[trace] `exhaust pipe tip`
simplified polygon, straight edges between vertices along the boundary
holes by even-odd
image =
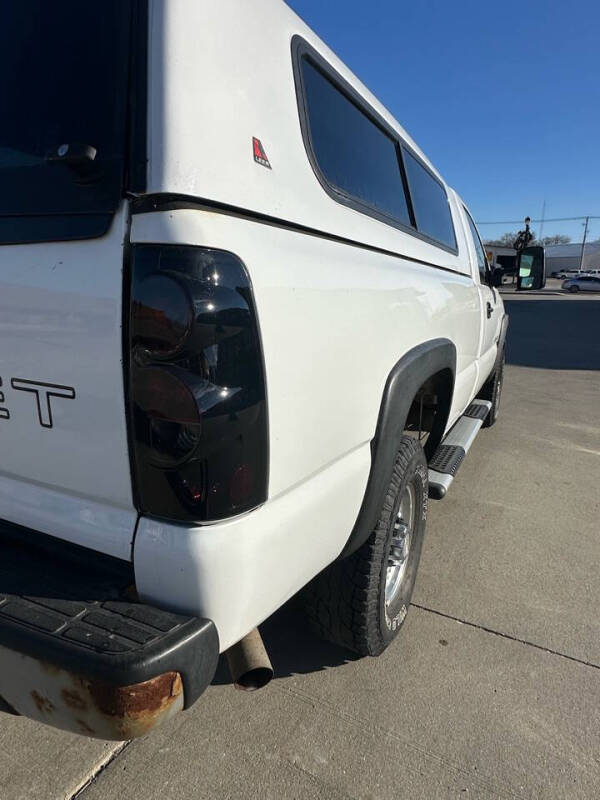
[[[255,691],[264,687],[270,682],[273,676],[273,669],[262,639],[258,629],[254,629],[241,640],[226,651],[225,654],[233,683],[236,688],[246,691]]]
[[[250,670],[239,676],[237,680],[233,680],[236,688],[246,691],[255,691],[264,687],[270,682],[273,676],[273,670],[269,667],[260,667]]]

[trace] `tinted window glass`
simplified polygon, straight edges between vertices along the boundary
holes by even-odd
[[[454,249],[456,244],[451,214],[445,190],[441,184],[408,151],[403,148],[405,166],[418,230],[422,233]]]
[[[131,4],[126,0],[63,0],[59,4],[41,0],[0,0],[1,23],[0,32],[0,152],[0,215],[25,215],[109,211],[119,203],[125,151],[125,122]],[[62,163],[52,163],[49,159],[62,144],[90,145],[97,151],[94,178]]]
[[[465,211],[471,234],[474,244],[477,257],[477,260],[480,277],[482,283],[486,282],[486,265],[487,265],[485,253],[476,227],[470,215],[465,208]]]
[[[310,62],[304,57],[302,64],[309,127],[313,151],[320,169],[328,183],[345,194],[404,224],[411,225],[399,164],[397,145],[385,132],[338,89]]]

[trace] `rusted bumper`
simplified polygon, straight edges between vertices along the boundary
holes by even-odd
[[[127,686],[115,686],[96,680],[90,680],[5,648],[0,648],[0,690],[8,706],[18,713],[46,724],[90,737],[113,740],[124,740],[142,736],[184,708],[184,693],[181,674],[171,671],[143,682]]]
[[[64,552],[48,552],[4,538],[0,527],[0,711],[10,710],[61,729],[100,739],[122,740],[139,737],[195,702],[214,677],[219,651],[218,635],[212,621],[172,613],[131,600],[131,574],[125,565],[98,564],[91,553],[89,565],[79,554],[76,565]]]

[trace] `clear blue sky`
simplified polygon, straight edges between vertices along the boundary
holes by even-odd
[[[470,207],[477,220],[508,220],[540,217],[544,198],[547,217],[568,217],[587,214],[600,215],[600,2],[596,0],[531,0],[525,3],[514,0],[457,0],[288,0],[289,5],[312,27],[373,92],[385,104]],[[581,224],[546,225],[544,233],[565,232],[580,240]],[[481,227],[484,237],[516,226]],[[600,237],[600,219],[591,225],[592,238]]]

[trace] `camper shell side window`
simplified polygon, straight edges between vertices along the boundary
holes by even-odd
[[[336,201],[413,235],[453,254],[458,254],[454,225],[445,187],[422,160],[398,134],[333,68],[320,54],[298,35],[292,39],[292,54],[300,121],[306,150],[314,172],[325,190]]]

